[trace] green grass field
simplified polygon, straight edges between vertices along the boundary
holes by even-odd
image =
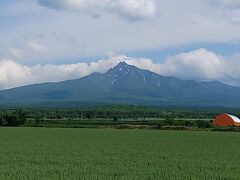
[[[68,129],[34,128],[0,128],[0,179],[65,179],[165,179],[240,179],[240,133],[173,131],[124,130],[106,129]]]

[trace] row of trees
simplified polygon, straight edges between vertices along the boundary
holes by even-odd
[[[10,112],[6,111],[2,112],[1,113],[0,125],[3,126],[19,126],[24,124],[26,120],[27,116],[26,112],[25,112],[21,110],[17,110],[17,111]]]
[[[196,126],[201,127],[199,126],[205,127],[209,125],[204,121],[195,121],[193,125],[191,121],[186,121],[186,119],[196,119],[194,120],[203,119],[212,119],[218,114],[222,112],[209,110],[211,111],[202,110],[204,111],[194,110],[172,110],[170,109],[166,110],[154,107],[128,106],[103,106],[101,107],[92,108],[76,109],[24,109],[20,110],[12,109],[4,110],[0,111],[1,118],[0,119],[0,125],[13,126],[17,126],[22,125],[27,121],[36,124],[41,124],[47,120],[51,122],[51,120],[68,120],[68,124],[71,124],[71,121],[78,120],[107,120],[118,121],[122,119],[141,120],[150,118],[157,119],[165,119],[165,124],[172,125]],[[185,121],[176,121],[176,119],[182,119]]]
[[[53,109],[49,110],[49,109],[45,110],[41,109],[42,110],[29,110],[28,114],[34,118],[38,115],[39,116],[48,119],[61,119],[65,118],[80,119],[94,119],[99,118],[110,119],[124,119],[128,118],[131,119],[135,119],[142,118],[140,119],[149,118],[170,118],[187,119],[185,118],[194,119],[203,119],[212,118],[221,112],[215,111],[206,111],[184,110],[165,110],[157,108],[146,107],[130,106],[109,106],[105,107],[94,108],[76,109]]]
[[[160,127],[163,126],[181,126],[190,127],[207,128],[211,128],[213,123],[212,124],[212,120],[175,120],[171,118],[166,118],[165,120],[158,124]]]

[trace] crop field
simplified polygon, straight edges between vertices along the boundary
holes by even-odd
[[[163,131],[139,130],[94,129],[84,129],[30,128],[0,128],[0,179],[68,179],[240,179],[240,134],[227,132],[215,132]]]

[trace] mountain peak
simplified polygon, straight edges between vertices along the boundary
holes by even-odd
[[[59,103],[65,104],[69,104],[70,107],[74,107],[74,104],[82,105],[83,101],[87,105],[96,103],[105,104],[138,104],[164,106],[179,106],[177,105],[193,107],[194,106],[198,107],[202,106],[206,108],[210,106],[214,107],[224,107],[239,108],[240,94],[240,88],[222,84],[215,82],[200,83],[195,81],[185,81],[175,78],[162,76],[147,70],[141,69],[133,65],[128,65],[124,60],[117,65],[109,70],[105,73],[97,73],[78,79],[55,83],[47,83],[31,85],[3,91],[0,91],[0,106],[7,105],[13,106],[18,105],[47,105],[55,105],[59,108]]]
[[[117,71],[121,71],[125,69],[129,66],[125,61],[123,61],[121,62],[114,67],[108,70],[108,72]]]
[[[130,72],[134,66],[129,65],[124,61],[121,62],[114,67],[108,70],[105,74],[105,75],[109,78],[113,81],[112,85],[113,84],[120,78],[126,77]]]
[[[118,68],[126,67],[129,65],[124,61],[121,62],[117,65],[114,67],[120,67]]]

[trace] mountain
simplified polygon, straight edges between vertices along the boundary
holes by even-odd
[[[189,106],[216,107],[240,107],[240,88],[238,87],[231,86],[218,82],[206,82],[186,81],[171,77],[162,76],[147,70],[140,69],[134,66],[122,62],[105,73],[93,73],[82,78],[55,83],[48,83],[36,84],[0,91],[0,105],[9,105],[18,104],[22,105],[33,104],[43,104],[47,105],[54,104],[60,104],[71,105],[84,103],[93,104],[97,103],[112,104],[132,104],[151,105],[174,106]]]

